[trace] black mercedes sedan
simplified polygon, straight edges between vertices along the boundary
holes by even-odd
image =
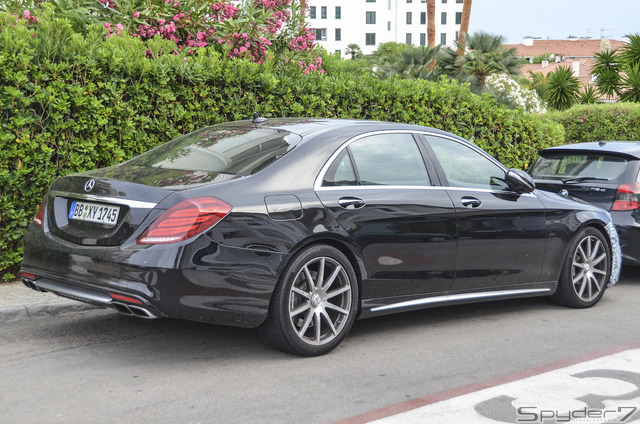
[[[548,296],[557,303],[578,308],[592,307],[618,278],[621,252],[609,212],[537,190],[529,174],[506,168],[470,142],[443,131],[414,125],[366,121],[292,118],[258,119],[215,125],[184,135],[117,166],[61,177],[52,184],[25,237],[21,280],[29,287],[145,318],[169,317],[243,327],[257,327],[267,341],[280,349],[307,356],[325,354],[337,346],[349,332],[355,319],[434,306],[532,296]]]
[[[609,211],[619,235],[622,252],[623,262],[632,265],[640,265],[640,142],[627,141],[609,142],[601,141],[569,144],[540,150],[540,155],[529,171],[534,178],[538,188],[576,198]]]

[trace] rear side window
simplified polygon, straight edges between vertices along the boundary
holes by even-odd
[[[202,129],[185,135],[164,144],[129,161],[128,165],[139,166],[148,166],[168,169],[188,171],[200,171],[236,175],[248,175],[253,174],[265,168],[285,154],[299,141],[300,137],[283,130],[267,128],[256,128],[253,124],[245,127],[239,126],[215,126]]]
[[[430,179],[421,152],[416,142],[411,134],[396,134],[392,133],[368,136],[354,142],[337,157],[327,170],[323,182],[323,186],[352,185],[383,185],[406,186],[430,186]]]
[[[589,178],[605,179],[611,181],[615,180],[622,176],[627,167],[628,160],[621,157],[608,155],[566,152],[568,153],[556,153],[546,154],[538,159],[534,164],[530,170],[530,174],[535,178],[544,179]]]

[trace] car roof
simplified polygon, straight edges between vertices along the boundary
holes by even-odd
[[[270,118],[264,123],[256,124],[261,127],[283,130],[302,136],[301,144],[315,141],[317,136],[321,136],[325,142],[332,144],[341,144],[348,139],[360,134],[368,132],[391,130],[398,130],[424,132],[453,137],[462,142],[472,145],[468,140],[442,130],[414,124],[366,120],[327,118]],[[245,120],[226,123],[221,125],[243,125],[252,124],[251,120]]]
[[[598,142],[586,142],[569,144],[542,149],[538,152],[542,155],[546,153],[575,152],[596,153],[609,153],[630,156],[636,158],[640,158],[640,141],[602,141]]]

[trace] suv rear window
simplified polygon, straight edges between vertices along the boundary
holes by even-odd
[[[268,128],[257,128],[251,124],[245,127],[219,125],[206,128],[184,135],[147,152],[129,161],[127,165],[136,166],[149,166],[168,169],[188,171],[199,171],[238,175],[251,175],[263,169],[284,155],[299,142],[300,137],[285,130]]]
[[[573,152],[555,152],[545,154],[536,160],[529,172],[534,178],[543,179],[586,178],[592,178],[605,179],[609,181],[613,181],[621,177],[627,166],[627,159],[622,157],[602,154],[597,154]]]

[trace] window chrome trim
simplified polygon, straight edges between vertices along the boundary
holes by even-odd
[[[382,130],[374,131],[358,135],[346,141],[334,152],[323,166],[315,180],[313,187],[315,191],[333,190],[338,189],[371,187],[372,188],[391,188],[395,189],[402,188],[435,188],[439,187],[446,188],[454,188],[449,186],[395,186],[391,185],[377,186],[346,185],[344,186],[323,186],[322,183],[328,169],[341,152],[351,144],[365,137],[388,134],[406,134],[438,137],[462,144],[484,157],[502,169],[506,174],[509,170],[502,164],[472,143],[466,140],[462,141],[449,135],[436,133],[430,131],[401,129],[394,130]],[[480,191],[495,192],[495,190],[483,189],[476,189]],[[472,188],[459,188],[467,190],[477,190]],[[424,140],[427,144],[429,140]]]
[[[545,288],[541,289],[528,289],[506,290],[485,292],[438,296],[413,300],[372,308],[370,312],[378,312],[387,310],[404,308],[431,304],[451,302],[457,301],[472,300],[488,298],[504,296],[510,296],[550,292],[551,288]]]
[[[105,197],[81,193],[71,193],[59,191],[51,191],[50,194],[55,197],[61,197],[85,200],[103,202],[129,206],[131,208],[153,209],[158,203],[140,201],[128,199],[111,197]]]

